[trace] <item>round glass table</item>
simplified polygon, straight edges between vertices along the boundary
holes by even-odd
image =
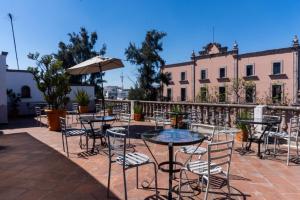
[[[165,130],[160,130],[150,131],[142,134],[142,138],[144,141],[148,149],[158,165],[158,167],[161,171],[170,173],[169,174],[169,182],[168,195],[168,199],[172,199],[172,187],[173,173],[180,171],[177,169],[178,170],[173,170],[173,165],[181,165],[182,167],[182,163],[176,162],[177,163],[174,162],[173,149],[174,146],[180,146],[197,144],[201,144],[205,138],[203,134],[189,130],[183,129],[163,129]],[[168,147],[169,156],[169,160],[158,164],[156,160],[149,147],[145,141],[152,143],[163,145],[167,145]],[[168,169],[163,168],[164,165],[169,165]]]

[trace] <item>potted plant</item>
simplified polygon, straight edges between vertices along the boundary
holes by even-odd
[[[137,121],[141,121],[143,117],[142,114],[142,106],[138,104],[135,104],[134,107],[134,120]]]
[[[111,104],[107,104],[106,109],[107,107],[107,112],[108,116],[111,116],[113,113],[113,105]]]
[[[88,105],[90,101],[89,94],[88,96],[87,92],[82,89],[81,90],[77,90],[75,94],[75,101],[78,103],[79,107],[79,113],[87,113],[88,111]]]
[[[8,90],[7,91],[7,95],[9,99],[9,104],[11,108],[9,114],[12,118],[16,118],[17,117],[19,113],[19,109],[18,109],[20,101],[21,103],[21,98],[12,91],[14,90],[10,89]]]
[[[34,54],[30,53],[28,56],[28,58],[36,61],[36,67],[29,67],[28,69],[33,75],[35,82],[36,80],[37,87],[41,92],[45,100],[49,106],[49,109],[44,110],[47,114],[49,130],[54,131],[60,131],[60,126],[59,117],[65,117],[66,113],[65,107],[68,102],[69,98],[67,96],[71,90],[69,83],[69,75],[66,74],[61,61],[55,59],[53,55],[45,55],[40,57],[38,52]]]
[[[182,121],[183,121],[183,117],[182,115],[178,115],[181,111],[180,107],[177,105],[175,106],[171,109],[171,112],[174,114],[171,114],[171,122],[173,127],[179,126],[178,127],[178,128],[182,128],[184,125]]]
[[[240,132],[237,133],[235,137],[236,140],[242,142],[246,142],[248,138],[248,132],[247,125],[245,123],[239,122],[236,125],[236,126],[239,130],[240,128]],[[243,110],[240,114],[240,119],[250,119],[249,114],[248,112],[244,111]]]

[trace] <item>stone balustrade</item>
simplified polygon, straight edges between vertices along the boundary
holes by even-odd
[[[177,106],[181,111],[185,112],[189,112],[193,114],[193,119],[199,123],[209,124],[214,125],[218,122],[222,122],[225,126],[226,125],[233,128],[236,124],[236,120],[242,112],[247,112],[251,116],[253,116],[255,105],[251,104],[228,104],[206,103],[199,103],[177,102],[146,101],[126,100],[115,100],[107,99],[106,104],[121,105],[128,108],[127,111],[133,114],[133,108],[135,104],[141,105],[145,119],[151,119],[154,115],[154,111],[159,111],[166,112],[171,111]],[[265,115],[273,115],[280,116],[282,120],[281,125],[282,130],[287,130],[288,128],[289,121],[292,116],[298,116],[300,119],[300,107],[292,106],[274,106],[270,105],[266,106]]]

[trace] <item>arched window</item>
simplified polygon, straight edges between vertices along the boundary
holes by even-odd
[[[31,98],[31,92],[30,87],[25,85],[26,86],[22,86],[21,91],[21,98]]]

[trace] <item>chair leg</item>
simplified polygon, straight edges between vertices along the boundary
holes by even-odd
[[[64,153],[65,151],[64,138],[64,137],[63,133],[62,135],[62,139],[63,149]]]
[[[67,136],[65,136],[66,144],[67,153],[67,157],[69,157],[69,152],[68,145]]]
[[[86,150],[88,153],[88,135],[86,135]]]
[[[290,137],[288,140],[288,146],[287,159],[287,166],[289,166],[290,154]]]
[[[182,174],[183,170],[180,170],[179,179],[178,192],[178,200],[182,199],[181,198],[181,190],[182,178]]]
[[[156,165],[157,164],[153,163],[154,170],[155,182],[155,190],[157,197],[158,195],[158,190],[157,177],[157,170]]]
[[[174,155],[174,162],[176,163],[177,159],[177,155],[179,151],[177,150]],[[176,178],[175,171],[173,174],[173,178],[175,181]],[[176,170],[176,165],[174,166],[174,170]]]
[[[207,200],[208,198],[209,188],[210,182],[210,178],[211,177],[207,176],[207,183],[205,195],[204,199]],[[202,184],[203,184],[203,183],[202,182]]]
[[[230,186],[229,177],[227,174],[227,181],[228,195],[229,199],[231,199],[231,195]]]
[[[108,181],[107,193],[107,197],[109,198],[110,190],[110,185],[111,171],[111,163],[109,160],[109,168]]]
[[[127,170],[123,169],[123,176],[124,186],[124,190],[125,200],[129,199],[127,197],[127,191],[126,178],[126,171]]]
[[[138,165],[136,168],[136,188],[138,189],[139,178],[139,174]]]

